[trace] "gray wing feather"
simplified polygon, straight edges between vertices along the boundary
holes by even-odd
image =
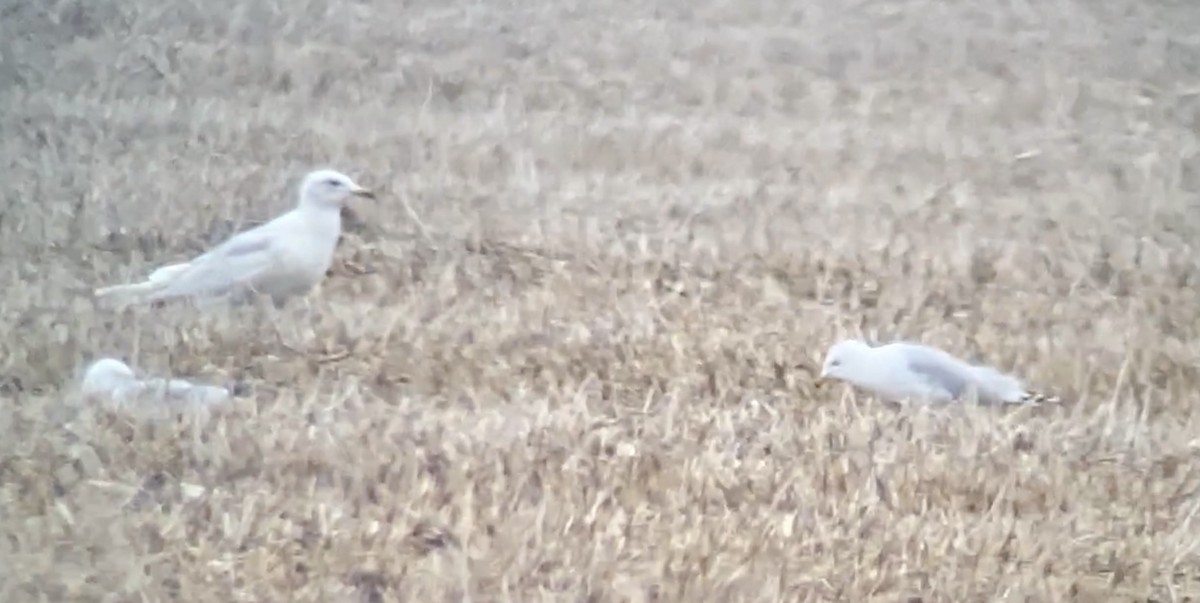
[[[192,260],[192,264],[205,263],[219,257],[232,258],[267,250],[270,246],[272,239],[268,236],[263,236],[261,232],[248,231],[231,239]]]
[[[943,389],[952,397],[957,398],[966,393],[971,384],[969,380],[951,366],[939,361],[935,358],[909,358],[908,368],[913,372],[922,376],[932,384]]]
[[[194,260],[189,268],[172,280],[171,284],[150,296],[151,301],[191,295],[222,295],[251,281],[271,265],[271,237],[266,233],[250,231],[237,236]]]
[[[914,344],[906,345],[905,354],[910,370],[925,377],[929,382],[944,389],[952,396],[960,399],[973,388],[980,401],[989,402],[1008,399],[1019,395],[1022,389],[1019,381],[991,367],[979,365],[973,365],[958,359],[940,350]]]
[[[959,398],[967,393],[972,386],[978,387],[971,370],[971,366],[940,350],[917,344],[900,344],[909,370],[925,378],[929,384],[942,389],[953,398]]]

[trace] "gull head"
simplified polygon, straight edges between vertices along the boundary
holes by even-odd
[[[857,340],[846,340],[833,345],[827,352],[820,375],[820,379],[834,379],[853,383],[864,370],[863,364],[867,362],[872,348],[864,342]]]
[[[356,196],[374,199],[374,193],[354,182],[349,176],[333,170],[324,169],[311,172],[304,178],[300,188],[300,205],[340,208],[349,197]]]
[[[103,394],[110,391],[119,385],[135,378],[135,374],[129,366],[118,360],[111,358],[103,358],[90,365],[85,374],[81,387],[82,392],[86,395],[92,395]]]

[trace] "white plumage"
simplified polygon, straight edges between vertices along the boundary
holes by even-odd
[[[973,396],[981,403],[1024,403],[1057,402],[1058,399],[1027,390],[1019,379],[1004,374],[992,367],[970,364],[934,347],[905,342],[896,342],[874,347],[858,340],[846,340],[832,346],[827,353],[820,377],[837,379],[866,390],[890,401],[947,402],[967,399]]]
[[[239,298],[252,293],[268,294],[278,306],[293,296],[305,294],[322,280],[331,263],[341,229],[341,207],[349,196],[375,197],[372,192],[360,186],[347,176],[332,170],[319,170],[307,174],[299,188],[299,200],[295,208],[262,225],[235,235],[211,250],[189,261],[165,266],[155,270],[144,282],[106,287],[95,290],[96,298],[119,300],[123,304],[164,300],[181,297],[204,298],[232,297]]]
[[[140,379],[127,364],[112,358],[103,358],[91,364],[85,374],[79,390],[86,400],[109,409],[150,417],[162,417],[180,413],[204,412],[223,405],[230,400],[232,393],[226,387],[194,384],[186,380],[156,378]]]

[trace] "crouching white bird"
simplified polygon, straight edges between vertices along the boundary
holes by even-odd
[[[1019,379],[1002,373],[995,368],[967,363],[937,348],[908,342],[895,342],[875,347],[858,340],[846,340],[832,346],[826,355],[820,377],[839,380],[868,391],[886,400],[894,402],[909,401],[942,403],[974,399],[985,404],[1055,403],[1060,401],[1057,397],[1049,396],[1027,390]]]
[[[262,225],[235,235],[211,250],[187,262],[168,265],[155,270],[145,282],[105,287],[95,291],[95,297],[116,299],[124,303],[151,302],[183,297],[196,298],[232,297],[239,300],[252,293],[267,294],[278,307],[291,297],[305,294],[321,281],[329,268],[341,231],[341,208],[351,195],[375,199],[374,194],[342,173],[326,169],[308,173],[299,187],[299,201],[295,208]]]
[[[164,417],[181,413],[207,412],[223,405],[231,399],[233,393],[226,387],[194,384],[186,380],[156,378],[140,379],[130,367],[119,360],[111,358],[101,358],[91,364],[85,374],[79,390],[84,399],[110,409],[150,417]]]

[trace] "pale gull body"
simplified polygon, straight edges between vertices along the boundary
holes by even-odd
[[[827,353],[820,378],[837,379],[871,392],[888,401],[910,401],[943,403],[974,398],[983,404],[1056,402],[1057,399],[1027,390],[1019,379],[1002,373],[992,367],[970,364],[934,347],[905,342],[896,342],[874,347],[858,340],[846,340],[832,346]]]
[[[296,208],[262,225],[235,235],[211,250],[187,262],[168,265],[155,270],[145,282],[99,288],[94,294],[99,298],[113,298],[125,303],[157,301],[183,297],[202,298],[230,297],[240,299],[253,292],[269,295],[277,306],[291,297],[305,294],[321,281],[330,266],[341,230],[341,207],[350,196],[374,197],[372,192],[360,186],[347,176],[332,170],[318,170],[308,174],[301,184]]]
[[[99,404],[105,408],[147,416],[167,416],[179,413],[205,412],[227,403],[233,395],[227,387],[195,384],[184,380],[156,378],[140,379],[127,364],[112,358],[103,358],[91,364],[85,374],[79,391],[87,401]]]

